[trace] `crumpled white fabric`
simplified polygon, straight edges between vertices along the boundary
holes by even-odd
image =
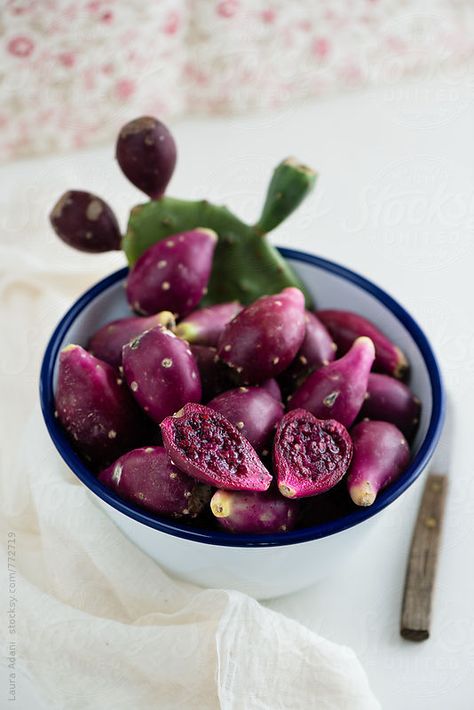
[[[171,580],[158,565],[128,541],[92,500],[89,493],[60,460],[49,441],[37,410],[25,431],[17,471],[17,504],[24,504],[20,513],[4,521],[16,537],[17,594],[22,611],[17,614],[18,653],[50,707],[70,710],[182,708],[240,710],[295,710],[307,708],[365,710],[378,708],[358,660],[350,649],[332,643],[237,591],[205,590]]]
[[[158,565],[127,540],[92,499],[92,495],[65,466],[48,438],[37,404],[37,382],[39,362],[48,333],[74,296],[116,265],[115,256],[91,259],[77,254],[66,265],[61,245],[42,245],[44,252],[12,245],[0,247],[2,278],[0,285],[0,331],[3,337],[0,378],[2,410],[0,424],[2,433],[0,499],[2,506],[0,564],[3,574],[7,573],[6,548],[9,530],[15,537],[16,628],[13,638],[4,622],[0,626],[2,648],[15,639],[19,664],[26,668],[41,696],[52,710],[182,710],[222,708],[226,710],[374,710],[380,707],[371,692],[362,667],[350,649],[331,643],[291,620],[234,591],[204,590],[171,580]],[[8,576],[2,587],[2,609],[10,608]]]

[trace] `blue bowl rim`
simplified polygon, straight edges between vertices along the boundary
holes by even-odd
[[[371,518],[392,503],[416,480],[432,457],[440,436],[444,419],[445,399],[439,366],[428,340],[420,327],[406,310],[386,292],[366,278],[339,264],[308,253],[286,248],[278,248],[284,258],[316,266],[347,280],[371,294],[393,313],[411,335],[420,351],[426,364],[432,390],[432,412],[426,436],[419,450],[402,476],[389,487],[381,492],[372,506],[358,509],[338,519],[309,527],[281,533],[259,535],[237,534],[194,528],[178,521],[157,517],[122,499],[98,480],[73,450],[68,438],[54,415],[54,399],[53,384],[54,368],[64,336],[80,313],[101,293],[127,276],[128,268],[122,268],[103,279],[90,288],[76,301],[59,322],[52,335],[46,348],[40,372],[40,398],[43,417],[51,439],[66,464],[91,491],[114,509],[138,522],[165,533],[196,542],[231,547],[261,547],[291,545],[325,537],[341,532]]]

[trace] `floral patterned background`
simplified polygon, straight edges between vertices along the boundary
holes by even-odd
[[[146,113],[166,118],[187,113],[208,114],[238,112],[275,107],[310,96],[360,85],[398,82],[401,78],[453,66],[474,58],[474,4],[467,0],[414,0],[408,3],[397,0],[291,0],[136,0],[3,0],[0,27],[0,160],[81,147],[110,139],[125,120]]]

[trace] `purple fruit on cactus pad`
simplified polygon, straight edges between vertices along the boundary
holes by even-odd
[[[167,309],[181,318],[195,309],[205,292],[210,276],[213,256],[217,241],[217,234],[210,229],[198,228],[191,231],[176,234],[158,242],[146,250],[140,257],[129,274],[127,281],[127,297],[130,304],[137,313],[148,315]]]
[[[212,497],[210,505],[213,514],[221,527],[234,533],[248,533],[259,534],[285,532],[293,529],[298,521],[299,513],[299,502],[283,497],[277,491],[254,492],[217,490]]]
[[[142,333],[159,325],[172,329],[175,324],[174,317],[172,313],[168,311],[164,311],[155,315],[147,317],[131,317],[115,320],[105,325],[97,331],[94,334],[90,339],[87,348],[93,355],[115,367],[119,367],[122,362],[122,349],[128,342]]]
[[[240,382],[246,384],[258,384],[279,374],[290,364],[300,347],[305,334],[304,307],[304,296],[300,290],[292,286],[283,290],[280,294],[261,297],[241,311],[224,329],[218,344],[218,355],[236,374]]]
[[[187,344],[164,327],[159,326],[142,334],[124,346],[122,359],[125,378],[133,395],[141,407],[151,418],[159,423],[166,417],[179,409],[187,402],[198,402],[201,398],[201,383],[197,364]]]
[[[98,475],[99,480],[109,487],[115,490],[120,497],[155,513],[176,518],[194,518],[205,508],[211,497],[211,488],[198,482],[176,468],[163,447],[143,447],[126,453]]]
[[[369,506],[373,504],[379,491],[387,486],[401,475],[408,463],[410,456],[409,446],[403,435],[396,426],[390,423],[381,421],[363,421],[353,428],[351,432],[354,449],[353,457],[347,479],[347,486],[351,497],[354,503],[359,506]]]
[[[368,381],[367,395],[360,412],[360,418],[365,418],[390,422],[398,427],[407,439],[411,440],[416,432],[419,424],[421,408],[421,402],[404,383],[387,375],[370,373]]]
[[[399,347],[389,340],[373,323],[356,313],[339,310],[323,310],[316,313],[317,317],[321,320],[331,334],[338,347],[338,351],[341,355],[348,351],[357,337],[368,336],[374,343],[376,355],[374,365],[374,370],[391,375],[399,379],[403,379],[408,375],[409,365],[406,356]]]
[[[230,386],[225,368],[218,358],[216,349],[210,346],[190,345],[190,349],[194,358],[195,358],[200,375],[202,387],[202,401],[206,402],[213,398],[225,390]]]
[[[158,199],[164,192],[174,171],[177,155],[176,146],[173,137],[167,127],[157,119],[148,116],[144,116],[131,121],[122,127],[117,140],[116,149],[116,158],[125,176],[138,188],[153,199]]]
[[[350,436],[344,426],[335,420],[319,420],[306,410],[298,409],[287,413],[278,426],[273,447],[273,459],[280,492],[290,498],[299,498],[321,494],[332,488],[341,480],[348,468],[352,455],[352,444]]]
[[[60,353],[58,379],[55,397],[55,405],[58,418],[72,440],[74,448],[90,462],[94,467],[107,465],[125,451],[129,450],[139,443],[141,438],[140,430],[142,423],[140,413],[128,391],[112,366],[97,359],[78,345],[68,345]]]
[[[242,306],[236,301],[218,304],[197,310],[190,314],[179,323],[175,330],[175,334],[193,344],[197,344],[211,346],[216,346],[219,338],[225,325],[237,315],[242,310]]]
[[[271,474],[267,470],[250,444],[226,418],[214,410],[199,404],[187,404],[181,411],[165,419],[161,425],[163,441],[170,457],[180,470],[203,482],[223,489],[263,491],[268,489],[272,480]]]
[[[282,396],[280,387],[278,383],[274,378],[270,378],[270,379],[263,381],[259,386],[267,391],[272,397],[278,401],[282,401]]]
[[[98,253],[121,249],[121,237],[118,222],[111,208],[100,198],[88,192],[71,190],[63,194],[54,207],[50,215],[50,221],[57,235],[68,245],[81,251],[92,253]]]
[[[312,373],[295,392],[288,403],[288,409],[305,408],[317,417],[323,419],[335,419],[347,428],[352,424],[360,410],[366,394],[369,373],[374,359],[374,346],[370,338],[362,337],[355,340],[350,350],[343,357]]]
[[[260,387],[241,387],[224,392],[209,402],[207,406],[219,412],[229,420],[251,444],[258,453],[262,453],[267,447],[277,424],[284,414],[283,404],[274,398],[264,389]]]
[[[332,338],[326,328],[312,312],[306,310],[305,317],[305,334],[303,342],[294,360],[281,376],[282,383],[287,390],[292,391],[294,387],[300,385],[309,374],[320,367],[327,365],[334,360],[337,348]]]

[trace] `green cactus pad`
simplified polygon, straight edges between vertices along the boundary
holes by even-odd
[[[270,182],[261,216],[255,227],[260,233],[267,233],[274,229],[294,211],[314,187],[318,175],[309,167],[299,163],[293,158],[288,158],[280,163],[276,168]]]
[[[285,287],[296,286],[303,291],[308,309],[312,306],[311,296],[289,264],[269,242],[264,233],[277,225],[297,207],[315,183],[315,173],[289,158],[277,167],[270,183],[262,216],[257,225],[253,227],[244,223],[224,206],[217,206],[205,200],[191,201],[166,197],[134,207],[131,212],[127,230],[122,242],[122,246],[131,267],[144,251],[158,241],[176,233],[202,227],[213,229],[219,238],[214,257],[213,268],[206,295],[201,304],[206,305],[235,300],[247,305],[262,295],[278,293]]]

